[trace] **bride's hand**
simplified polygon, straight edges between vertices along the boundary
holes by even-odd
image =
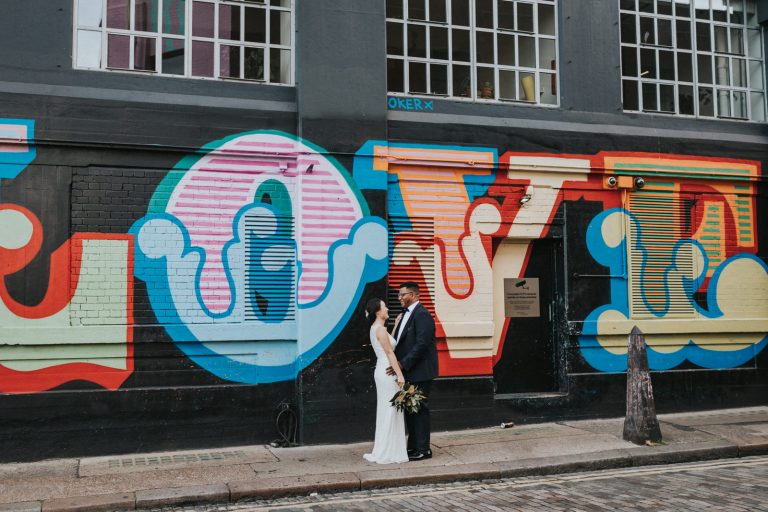
[[[396,380],[398,387],[401,388],[404,386],[405,381],[404,377],[398,377]]]

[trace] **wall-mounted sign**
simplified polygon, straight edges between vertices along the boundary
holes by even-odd
[[[539,278],[510,278],[504,280],[505,317],[540,317]]]
[[[434,111],[434,100],[423,100],[416,98],[403,98],[389,97],[387,101],[389,110],[423,111]]]

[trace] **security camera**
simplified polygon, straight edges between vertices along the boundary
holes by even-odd
[[[641,177],[636,177],[634,181],[635,187],[638,189],[642,189],[645,185],[645,180]]]
[[[606,182],[609,187],[616,187],[618,182],[616,177],[615,176],[611,176],[607,178]]]

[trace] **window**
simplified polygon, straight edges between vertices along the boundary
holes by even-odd
[[[132,71],[184,77],[253,80],[267,83],[292,84],[293,55],[292,0],[250,0],[246,1],[200,0],[76,0],[75,68]]]
[[[545,105],[557,105],[557,38],[556,1],[550,0],[386,0],[387,73],[388,91],[396,94],[429,95],[485,101],[514,101]]]
[[[701,117],[766,121],[762,31],[757,20],[757,0],[620,0],[620,16],[622,79],[622,98],[625,111],[652,112]]]

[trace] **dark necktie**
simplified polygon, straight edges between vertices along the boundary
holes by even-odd
[[[407,308],[403,311],[403,316],[399,324],[398,325],[395,335],[395,340],[399,342],[399,336],[405,322],[405,317],[410,308],[411,307]]]

